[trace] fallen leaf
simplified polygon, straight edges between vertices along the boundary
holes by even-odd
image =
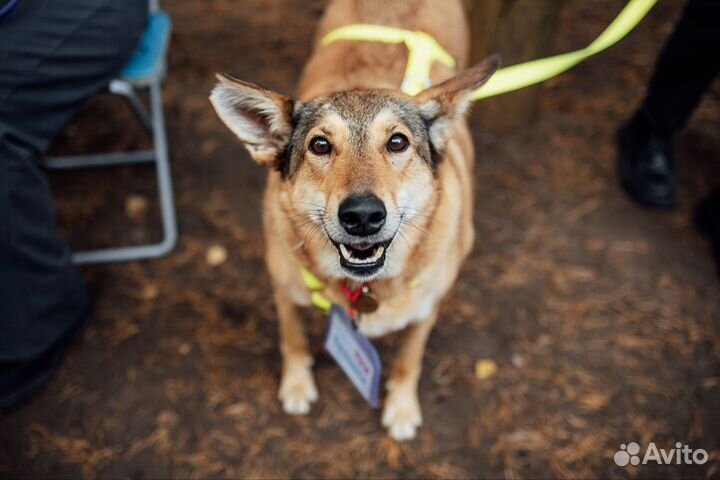
[[[126,198],[125,204],[125,208],[126,214],[131,220],[138,221],[142,220],[146,215],[149,208],[149,203],[146,197],[139,195],[131,195]]]
[[[149,301],[153,300],[157,298],[159,294],[159,289],[157,285],[153,284],[148,284],[142,289],[140,297],[144,300]]]
[[[228,254],[226,248],[220,245],[212,245],[207,251],[206,256],[206,260],[209,265],[213,267],[218,266],[222,264],[227,260]]]
[[[494,360],[488,359],[481,359],[475,362],[475,373],[476,377],[480,380],[485,380],[495,375],[498,369],[497,365]]]

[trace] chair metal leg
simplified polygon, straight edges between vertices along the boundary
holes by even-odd
[[[165,126],[161,92],[160,80],[158,79],[150,85],[150,97],[154,151],[161,214],[164,236],[162,241],[156,244],[95,250],[73,253],[74,262],[80,264],[107,263],[139,260],[155,258],[166,255],[175,247],[178,237],[176,216],[175,212]]]
[[[63,170],[70,169],[89,168],[103,166],[110,166],[140,164],[147,163],[155,161],[155,150],[141,150],[139,151],[98,154],[72,155],[57,157],[49,157],[44,160],[44,166],[49,169],[54,170]]]
[[[134,112],[143,125],[148,131],[152,131],[153,128],[152,124],[153,120],[148,114],[147,110],[138,95],[136,90],[133,85],[124,80],[116,79],[110,82],[108,89],[111,93],[125,97],[128,101]]]

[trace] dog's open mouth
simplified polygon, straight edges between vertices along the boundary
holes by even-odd
[[[350,244],[334,243],[340,255],[340,262],[342,267],[354,275],[367,276],[374,274],[384,265],[386,257],[386,251],[392,240],[375,243],[360,243]]]

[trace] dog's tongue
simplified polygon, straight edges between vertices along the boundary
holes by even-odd
[[[375,244],[371,244],[367,243],[366,244],[362,244],[354,245],[352,247],[354,250],[363,251],[370,249]]]

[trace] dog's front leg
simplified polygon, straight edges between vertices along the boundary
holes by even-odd
[[[318,394],[311,369],[313,362],[299,309],[288,296],[281,292],[276,291],[274,296],[279,319],[280,348],[283,361],[282,376],[279,391],[279,398],[282,402],[284,411],[289,414],[301,415],[306,414],[310,411],[311,403],[318,399]]]
[[[388,393],[383,410],[382,421],[383,425],[388,428],[390,436],[399,441],[409,440],[415,437],[417,428],[423,423],[417,390],[422,367],[422,360],[427,339],[437,317],[438,306],[436,306],[431,314],[423,321],[409,325],[393,365],[391,373],[387,383]]]

